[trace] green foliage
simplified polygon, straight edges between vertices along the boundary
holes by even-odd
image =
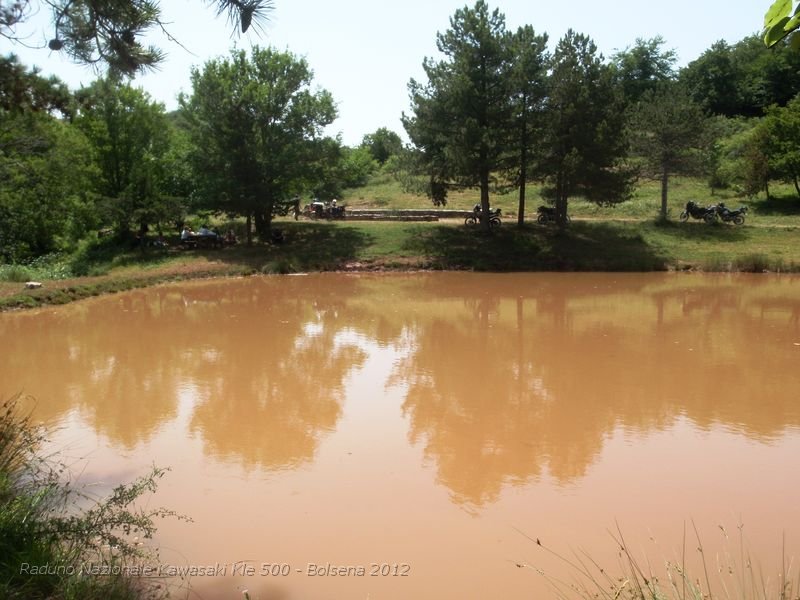
[[[467,7],[457,10],[450,20],[450,29],[437,35],[437,47],[446,58],[438,63],[426,58],[423,67],[429,81],[424,85],[413,80],[409,83],[413,116],[404,118],[404,125],[414,145],[419,148],[431,179],[431,191],[433,198],[441,203],[447,187],[478,187],[481,191],[481,202],[484,215],[488,214],[490,184],[497,182],[492,175],[503,167],[508,145],[511,110],[508,88],[511,62],[504,17],[497,9],[490,13],[486,2],[479,0],[472,9]],[[484,219],[484,227],[488,229],[488,220]]]
[[[793,4],[792,0],[775,0],[766,13],[764,19],[764,27],[763,38],[764,44],[768,47],[772,47],[788,36],[792,35],[792,45],[796,50],[800,45],[800,40],[793,34],[800,26],[800,4],[792,11]]]
[[[634,45],[614,54],[611,58],[615,81],[621,87],[627,103],[634,104],[639,101],[646,92],[655,90],[660,84],[673,79],[676,75],[675,66],[677,56],[674,49],[662,50],[665,41],[660,35],[648,40],[637,38]]]
[[[82,235],[94,224],[95,214],[94,199],[91,193],[91,184],[96,172],[91,164],[89,144],[80,132],[44,112],[13,112],[0,109],[0,236],[0,259],[11,262],[56,250]]]
[[[691,97],[683,87],[673,82],[665,82],[658,87],[646,91],[632,108],[630,119],[630,127],[633,152],[644,160],[643,175],[661,180],[662,190],[661,219],[667,219],[668,185],[670,174],[695,174],[702,166],[702,146],[705,139],[706,119],[700,106],[694,103]]]
[[[20,417],[16,397],[0,406],[0,558],[0,597],[33,599],[63,598],[68,599],[132,599],[147,596],[151,598],[162,597],[167,590],[124,576],[97,577],[81,574],[81,567],[90,562],[98,566],[119,567],[152,564],[153,553],[132,535],[148,540],[155,533],[155,520],[166,517],[184,518],[169,510],[137,507],[142,497],[155,491],[157,483],[166,471],[154,468],[151,473],[130,483],[117,486],[107,498],[95,498],[69,483],[65,465],[47,461],[41,457],[41,445],[46,439],[46,431],[31,424],[29,418]],[[32,576],[20,568],[24,563],[31,565],[52,565],[52,573]],[[75,570],[69,574],[65,567],[71,567]],[[55,566],[64,567],[60,573]]]
[[[769,142],[769,135],[767,129],[757,122],[748,135],[744,138],[741,148],[741,168],[738,172],[742,182],[742,191],[750,198],[754,198],[764,189],[768,199],[770,195],[769,188],[769,182],[771,174],[770,162],[768,154]]]
[[[403,148],[402,140],[398,134],[384,127],[377,129],[374,133],[364,135],[362,142],[361,147],[368,149],[373,159],[383,166],[391,157],[399,154]]]
[[[324,142],[322,129],[334,120],[336,112],[332,97],[327,91],[311,91],[312,73],[305,61],[285,52],[255,47],[248,58],[244,51],[234,51],[229,59],[214,60],[192,73],[192,96],[182,99],[183,112],[194,148],[191,157],[198,183],[198,195],[204,207],[253,218],[260,236],[267,235],[273,215],[286,209],[292,198],[322,182],[332,154],[338,155],[338,142]]]
[[[784,105],[800,91],[800,52],[793,50],[787,41],[778,43],[768,50],[757,36],[749,36],[731,46],[723,41],[716,42],[698,58],[681,71],[680,78],[687,86],[695,99],[708,113],[729,116],[761,116],[766,108],[773,104]]]
[[[107,77],[78,92],[79,113],[75,123],[91,142],[93,149],[92,155],[100,173],[96,188],[103,200],[102,204],[105,222],[113,223],[119,235],[127,234],[134,223],[142,233],[152,224],[175,218],[180,214],[180,207],[167,196],[165,188],[169,176],[165,159],[170,148],[170,136],[171,128],[162,104],[152,101],[147,93]]]
[[[16,32],[18,25],[40,10],[52,9],[50,25],[46,34],[49,39],[48,46],[50,51],[62,51],[76,62],[88,65],[105,64],[111,73],[132,76],[141,71],[156,67],[164,58],[163,52],[157,47],[143,43],[147,34],[158,28],[166,31],[169,24],[162,22],[159,3],[152,0],[21,0],[11,3],[5,3],[0,6],[0,36],[19,42]],[[265,21],[272,8],[272,0],[209,0],[206,4],[211,4],[220,15],[225,14],[235,31],[240,28],[243,34],[253,25],[257,28]]]
[[[530,25],[518,29],[510,38],[512,60],[509,95],[512,107],[511,122],[512,131],[508,159],[510,178],[517,184],[519,191],[518,214],[518,223],[522,224],[525,212],[525,191],[530,174],[541,175],[539,161],[539,143],[545,124],[545,106],[547,94],[547,69],[550,59],[546,47],[548,38],[546,34],[538,35]]]
[[[708,113],[729,116],[741,115],[742,97],[740,83],[741,78],[732,56],[734,50],[722,39],[715,43],[697,59],[689,64],[681,73],[681,80],[685,82],[695,99]]]
[[[44,78],[39,75],[36,69],[29,70],[19,62],[18,58],[13,54],[6,57],[0,56],[0,109],[15,112],[49,112],[58,111],[64,116],[70,116],[72,112],[72,95],[66,85],[55,77]]]
[[[603,63],[592,40],[571,30],[558,43],[554,54],[550,79],[547,116],[542,163],[548,186],[544,193],[555,201],[557,221],[562,227],[566,224],[567,205],[569,197],[580,196],[598,204],[612,205],[628,199],[632,190],[632,175],[622,162],[627,150],[621,97],[614,85],[610,68]]]
[[[369,148],[362,146],[357,148],[344,148],[341,167],[342,175],[342,183],[343,187],[359,187],[365,185],[372,174],[377,170],[379,165],[373,154]]]
[[[28,269],[20,265],[2,265],[0,268],[0,281],[15,282],[26,282],[32,280],[32,274]]]
[[[765,133],[763,139],[765,150],[769,165],[769,171],[772,176],[783,181],[793,183],[800,196],[800,141],[800,94],[795,99],[788,103],[786,107],[771,107],[768,111],[763,123]]]
[[[766,188],[769,175],[768,159],[766,153],[765,129],[760,124],[761,120],[736,118],[731,120],[721,117],[712,120],[712,128],[716,130],[715,141],[713,145],[709,167],[711,188],[736,190],[752,198]]]
[[[430,187],[430,179],[419,174],[425,171],[426,166],[422,152],[412,148],[404,148],[401,152],[389,158],[382,168],[382,172],[387,174],[400,185],[402,191],[410,194],[434,198],[434,206],[447,205],[446,189],[443,196],[436,199]]]

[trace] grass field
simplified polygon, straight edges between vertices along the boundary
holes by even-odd
[[[775,198],[768,203],[763,196],[753,199],[748,199],[732,190],[717,190],[713,195],[704,181],[695,178],[675,177],[670,180],[669,197],[669,216],[676,220],[688,200],[692,200],[702,205],[724,202],[731,207],[746,206],[750,209],[749,220],[760,225],[787,224],[800,226],[800,199],[791,185],[773,185],[770,190]],[[655,218],[660,208],[661,189],[660,182],[642,179],[638,183],[633,198],[612,207],[601,207],[578,198],[570,200],[570,212],[573,218],[612,220],[640,219],[650,220]],[[346,205],[353,208],[426,208],[432,205],[425,196],[413,195],[403,191],[399,183],[387,174],[380,174],[373,177],[367,186],[346,191],[343,200]],[[518,191],[514,189],[503,193],[491,194],[492,206],[501,208],[507,219],[516,218],[518,207]],[[470,210],[479,200],[478,190],[452,191],[448,196],[447,208]],[[541,186],[534,184],[526,187],[526,218],[535,218],[537,207],[544,203],[541,197]]]

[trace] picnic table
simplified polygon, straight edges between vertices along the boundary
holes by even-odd
[[[191,234],[181,240],[181,245],[185,248],[202,248],[206,249],[217,248],[222,248],[224,245],[224,241],[222,237],[215,233],[209,234]]]

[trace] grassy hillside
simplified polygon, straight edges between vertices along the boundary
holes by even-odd
[[[688,200],[692,200],[702,205],[724,202],[731,207],[748,206],[750,211],[748,221],[755,224],[770,225],[800,225],[800,199],[791,185],[775,184],[770,188],[774,198],[768,203],[763,195],[754,199],[748,199],[732,190],[719,190],[712,194],[705,181],[693,178],[676,177],[670,180],[669,197],[669,215],[676,220]],[[613,220],[628,219],[654,219],[660,209],[661,195],[660,182],[644,179],[639,181],[632,199],[612,207],[601,207],[578,198],[570,199],[570,213],[573,218]],[[400,184],[388,174],[381,173],[372,177],[366,186],[345,191],[343,199],[344,203],[353,208],[426,208],[431,206],[430,200],[424,196],[414,195],[403,191]],[[491,196],[492,205],[501,208],[504,215],[509,219],[516,217],[518,206],[518,191],[514,189],[503,193],[496,193]],[[449,193],[447,208],[470,210],[479,200],[478,190],[466,190]],[[537,207],[544,202],[541,197],[539,184],[533,184],[526,187],[526,217],[535,217]]]

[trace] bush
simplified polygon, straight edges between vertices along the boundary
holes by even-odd
[[[25,282],[30,281],[33,277],[30,271],[26,268],[20,265],[5,265],[0,268],[0,281],[15,282]]]
[[[155,531],[154,519],[170,516],[182,517],[164,509],[138,509],[133,506],[144,494],[154,491],[165,470],[157,468],[131,483],[117,486],[108,498],[97,499],[70,484],[65,465],[41,457],[41,446],[47,437],[43,428],[32,425],[28,417],[20,417],[16,397],[2,404],[0,412],[0,598],[33,600],[48,598],[81,599],[163,598],[168,591],[152,579],[139,579],[129,576],[130,571],[154,563],[154,551],[139,543],[137,538],[150,539]],[[96,573],[107,569],[112,575],[100,576]],[[93,573],[86,570],[86,565],[92,565]],[[46,564],[46,573],[38,572]]]

